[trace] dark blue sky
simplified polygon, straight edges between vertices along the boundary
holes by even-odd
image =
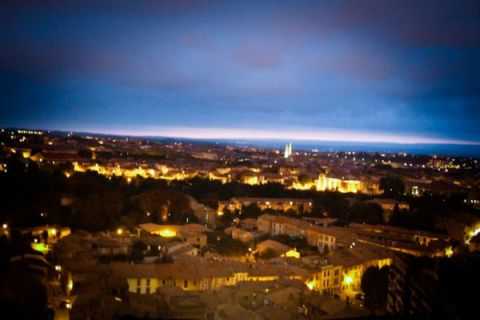
[[[480,1],[455,1],[432,0],[270,1],[134,0],[79,1],[65,0],[3,0],[0,6],[0,126],[10,126],[174,136],[245,138],[260,137],[266,138],[401,142],[480,142]]]

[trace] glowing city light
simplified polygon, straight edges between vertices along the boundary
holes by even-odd
[[[308,280],[310,281],[306,281],[306,283],[305,283],[308,289],[310,290],[314,290],[315,286],[315,281],[313,280]]]
[[[164,229],[159,232],[159,234],[160,236],[166,238],[171,238],[176,236],[176,232],[174,230],[170,229]]]
[[[345,275],[343,281],[344,284],[347,285],[347,286],[352,284],[353,282],[353,277],[349,275]]]
[[[47,244],[43,243],[39,243],[37,239],[34,239],[34,243],[31,244],[31,248],[36,251],[37,251],[43,254],[47,254],[49,250],[49,246]]]
[[[469,245],[472,238],[473,238],[479,234],[480,232],[480,223],[477,223],[477,224],[471,227],[467,227],[465,230],[465,244]]]
[[[296,249],[292,249],[288,251],[285,254],[286,257],[290,258],[294,258],[299,259],[300,257],[300,251],[299,253]]]
[[[452,247],[450,246],[446,248],[445,249],[445,255],[446,257],[450,257],[453,256],[454,252]]]

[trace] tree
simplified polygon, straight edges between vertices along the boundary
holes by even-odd
[[[384,195],[395,198],[400,196],[404,194],[405,190],[405,186],[402,179],[400,177],[394,176],[387,176],[381,178],[379,188],[384,191]]]
[[[255,204],[250,204],[252,205],[244,206],[242,209],[242,217],[247,218],[258,218],[262,213],[261,209]]]
[[[365,296],[365,306],[374,314],[376,310],[381,310],[385,308],[387,300],[388,286],[388,275],[389,271],[388,267],[384,267],[380,269],[377,267],[369,267],[364,273],[362,277],[361,284],[361,288]]]
[[[132,244],[131,255],[131,259],[136,262],[140,262],[144,257],[144,253],[147,249],[147,245],[142,241],[141,240],[137,240]]]
[[[350,221],[361,223],[376,224],[381,224],[383,221],[383,210],[378,204],[374,203],[364,203],[361,202],[354,204],[350,210]]]
[[[271,259],[275,258],[279,256],[276,251],[270,248],[268,248],[260,254],[260,257],[263,259]]]
[[[298,181],[302,184],[306,185],[307,184],[312,184],[314,183],[314,179],[311,177],[305,174],[300,174],[298,177]]]

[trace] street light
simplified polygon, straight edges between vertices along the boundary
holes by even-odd
[[[343,281],[346,286],[347,284],[347,286],[352,284],[353,283],[353,279],[352,276],[348,275],[346,275],[345,274],[344,279]]]

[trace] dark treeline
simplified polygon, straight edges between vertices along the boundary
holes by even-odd
[[[358,222],[373,223],[383,223],[382,208],[375,204],[363,202],[373,197],[364,195],[342,194],[335,192],[324,192],[289,190],[278,184],[270,184],[255,186],[238,183],[221,184],[220,182],[197,178],[189,180],[168,182],[161,180],[135,178],[129,185],[123,178],[114,177],[108,178],[93,172],[77,173],[68,178],[64,175],[64,171],[72,168],[68,165],[42,166],[40,169],[36,163],[11,156],[7,161],[8,171],[0,174],[0,219],[12,225],[21,227],[45,224],[59,224],[87,230],[101,230],[114,228],[120,225],[129,226],[144,222],[173,223],[195,222],[186,195],[190,195],[207,205],[215,209],[219,200],[225,200],[235,197],[284,197],[312,199],[313,205],[311,216],[318,217],[328,216],[338,218],[340,223]],[[438,229],[438,218],[448,217],[467,210],[463,203],[464,195],[441,196],[427,195],[416,199],[397,194],[390,197],[409,202],[411,209],[408,213],[395,210],[390,223],[400,226],[430,230]],[[260,211],[252,208],[251,217],[259,216]],[[164,220],[166,213],[168,221]]]

